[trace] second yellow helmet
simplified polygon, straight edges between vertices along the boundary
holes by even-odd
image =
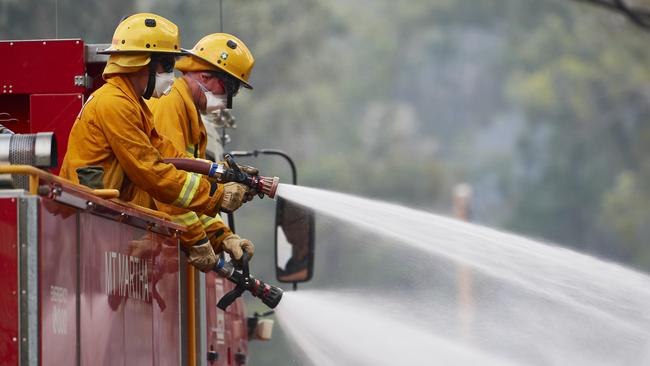
[[[245,44],[235,36],[224,33],[217,33],[204,36],[192,49],[187,51],[191,56],[178,60],[176,64],[176,68],[183,72],[192,71],[202,71],[209,67],[209,70],[218,70],[223,71],[239,80],[247,88],[252,89],[252,86],[248,83],[255,61],[253,55]],[[194,62],[191,57],[195,57],[204,62]]]

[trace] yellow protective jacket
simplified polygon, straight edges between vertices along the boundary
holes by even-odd
[[[193,100],[189,86],[183,77],[179,77],[175,81],[169,94],[156,100],[147,101],[154,115],[155,128],[161,135],[167,138],[178,151],[185,151],[186,157],[206,159],[207,133]],[[171,215],[175,221],[188,226],[188,231],[181,236],[181,241],[186,245],[190,245],[205,237],[209,238],[214,248],[218,250],[223,239],[232,233],[219,215],[210,216],[205,214],[197,214],[192,211],[181,209],[156,201],[158,209]]]
[[[119,189],[120,199],[145,206],[151,206],[150,197],[169,204],[212,215],[218,213],[223,196],[223,187],[219,185],[211,195],[211,189],[215,189],[208,180],[197,174],[178,170],[173,165],[162,162],[161,154],[168,156],[182,156],[181,152],[176,151],[171,143],[159,135],[155,129],[152,114],[142,98],[136,95],[131,84],[126,76],[119,74],[108,78],[107,83],[94,92],[84,105],[74,124],[69,137],[68,148],[59,175],[78,184],[77,168],[91,166],[102,166],[104,171],[103,183],[105,188]]]

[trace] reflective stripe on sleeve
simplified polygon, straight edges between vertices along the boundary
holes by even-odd
[[[204,229],[206,229],[215,224],[221,222],[223,222],[222,218],[218,215],[215,217],[213,217],[202,214],[200,217],[200,220],[202,224]]]
[[[195,157],[195,145],[187,145],[186,148],[186,152],[187,156],[191,157]]]
[[[187,212],[187,213],[179,215],[174,215],[171,220],[175,223],[180,224],[187,226],[191,226],[192,225],[200,222],[199,218],[195,212]]]
[[[200,175],[195,173],[188,173],[185,182],[179,195],[175,201],[172,204],[176,206],[183,207],[187,207],[193,200],[200,183]]]

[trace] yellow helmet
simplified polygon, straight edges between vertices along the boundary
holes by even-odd
[[[235,36],[224,33],[215,33],[203,37],[192,49],[187,51],[191,56],[182,58],[176,62],[176,68],[181,71],[185,72],[192,71],[206,71],[210,70],[223,71],[237,79],[247,88],[252,89],[252,86],[248,82],[255,61],[253,56],[245,44]]]
[[[180,39],[178,27],[172,22],[165,18],[155,14],[147,13],[139,13],[130,16],[120,22],[114,33],[110,47],[97,53],[104,54],[142,52],[163,53],[177,55],[186,54],[186,51],[181,49],[180,44]]]

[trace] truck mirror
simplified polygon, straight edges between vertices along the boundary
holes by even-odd
[[[306,282],[312,278],[313,270],[314,254],[315,220],[313,211],[305,207],[278,197],[276,200],[276,220],[275,243],[276,271],[276,277],[278,281],[291,283]]]

